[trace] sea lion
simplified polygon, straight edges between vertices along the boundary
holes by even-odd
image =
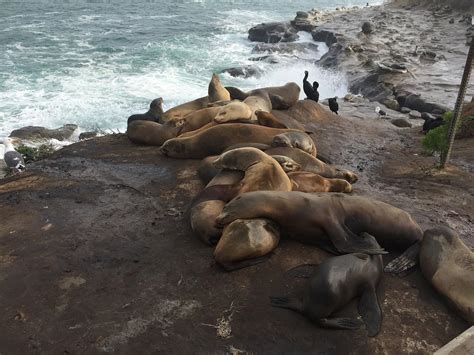
[[[260,111],[256,111],[255,113],[259,124],[264,126],[276,128],[289,128],[288,126],[281,122],[270,112]]]
[[[270,144],[275,135],[293,130],[278,129],[256,125],[237,123],[230,123],[226,124],[221,124],[207,129],[189,137],[170,139],[164,143],[160,150],[164,155],[175,158],[192,158],[201,159],[210,155],[217,155],[230,146],[238,143],[249,142]]]
[[[276,160],[287,174],[291,172],[295,172],[301,170],[301,166],[292,159],[286,156],[280,155],[271,155],[272,158]]]
[[[189,132],[195,131],[209,123],[213,121],[214,118],[220,110],[220,107],[207,107],[202,109],[192,112],[188,114],[181,119],[175,119],[172,121],[180,121],[182,122],[180,131],[179,135]]]
[[[256,111],[270,112],[272,109],[272,104],[269,97],[268,93],[264,90],[257,89],[252,91],[252,94],[247,97],[243,102],[249,107],[252,113],[252,119],[257,120]]]
[[[352,184],[356,182],[358,178],[356,174],[348,170],[339,169],[327,164],[315,157],[305,152],[300,149],[288,147],[276,147],[265,150],[265,152],[270,155],[283,155],[291,158],[301,166],[301,170],[315,173],[327,178],[340,178],[346,180]]]
[[[257,264],[265,260],[262,257],[266,255],[276,248],[279,242],[280,234],[278,226],[272,221],[265,219],[253,219],[251,220],[237,220],[226,226],[222,232],[222,235],[214,251],[214,258],[225,270],[230,271]]]
[[[160,96],[160,98],[154,99],[150,104],[149,110],[146,113],[142,114],[135,114],[130,116],[127,121],[127,125],[136,120],[153,121],[158,123],[162,123],[164,122],[162,118],[163,114],[163,110],[162,106],[163,102],[163,100]]]
[[[374,254],[383,252],[378,245],[391,249],[406,249],[421,239],[422,235],[421,229],[408,213],[402,210],[383,202],[363,197],[337,193],[328,194],[324,193],[315,193],[267,191],[258,191],[240,195],[226,205],[216,221],[217,225],[222,227],[237,219],[267,218],[277,222],[282,229],[292,238],[308,244],[318,244],[322,247],[327,247],[326,241],[330,241],[334,249],[326,248],[333,252],[340,253],[362,252],[369,254]],[[360,235],[364,232],[371,234],[372,238]]]
[[[135,143],[148,145],[161,146],[166,141],[177,136],[180,129],[180,122],[173,121],[162,124],[151,121],[137,120],[130,123],[127,128],[126,134],[131,141]]]
[[[313,140],[309,136],[309,135],[303,132],[287,132],[275,136],[272,141],[271,146],[274,147],[291,147],[300,149],[313,156],[316,157],[317,153],[316,147]]]
[[[303,171],[296,171],[292,172],[289,172],[288,175],[293,185],[293,191],[308,192],[308,193],[317,192],[335,192],[348,193],[352,192],[352,185],[347,181],[343,179],[327,179],[317,174],[311,172]]]
[[[243,172],[235,170],[223,170],[218,173],[196,197],[192,201],[190,209],[190,223],[193,231],[206,245],[215,245],[219,240],[223,230],[215,227],[215,218],[221,213],[224,206],[229,200],[236,196],[238,188],[232,188],[232,186],[240,182],[244,176]]]
[[[220,79],[218,75],[214,73],[212,76],[211,80],[208,87],[208,93],[209,101],[210,103],[222,101],[228,101],[231,99],[230,94],[222,85],[220,81]]]
[[[272,109],[288,109],[299,101],[300,88],[295,82],[290,82],[282,86],[272,87],[266,87],[246,92],[234,87],[226,87],[232,99],[236,99],[242,101],[248,97],[253,95],[256,90],[261,90],[267,92],[272,105]]]
[[[205,96],[200,98],[178,105],[166,111],[163,115],[163,121],[167,121],[173,119],[177,120],[182,119],[187,115],[195,111],[208,107],[209,101],[209,96]]]
[[[446,227],[439,227],[425,231],[421,244],[421,248],[419,258],[421,270],[425,277],[433,286],[464,319],[472,325],[474,324],[474,254],[461,240],[455,231]]]
[[[249,147],[235,149],[222,154],[213,163],[216,168],[222,169],[237,170],[246,172],[244,178],[240,181],[239,186],[238,195],[245,192],[262,190],[283,191],[291,191],[292,185],[290,180],[285,172],[278,162],[274,159],[258,149]]]
[[[222,123],[239,120],[250,120],[252,117],[252,111],[250,107],[244,102],[234,101],[224,106],[220,106],[213,120],[218,123]]]
[[[302,296],[297,298],[289,297],[271,297],[271,305],[274,307],[287,308],[303,314],[321,327],[337,329],[358,329],[361,321],[351,318],[329,318],[332,314],[346,305],[354,298],[359,297],[358,310],[365,324],[369,336],[374,336],[378,334],[381,328],[382,314],[376,294],[376,289],[382,275],[382,257],[378,255],[369,255],[361,253],[355,253],[328,258],[317,266],[308,283]]]

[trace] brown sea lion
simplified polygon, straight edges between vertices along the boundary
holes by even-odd
[[[256,90],[262,90],[268,93],[273,109],[288,109],[299,101],[300,88],[295,82],[290,82],[282,86],[272,87],[267,87],[254,90],[248,92],[244,92],[238,88],[232,87],[226,87],[226,88],[230,94],[231,98],[243,101],[248,97],[253,95]]]
[[[277,118],[272,112],[257,111],[256,114],[258,123],[261,125],[276,128],[283,128],[296,129],[300,130],[309,134],[314,133],[307,130],[305,128],[301,123],[290,117],[284,116]]]
[[[163,100],[160,96],[160,98],[154,99],[150,104],[149,110],[146,113],[142,114],[135,114],[130,116],[127,121],[127,125],[134,121],[141,120],[149,121],[153,121],[159,123],[163,123],[164,121],[162,120],[163,112],[162,103],[163,105]]]
[[[281,133],[292,131],[290,130],[278,129],[250,124],[230,123],[228,124],[222,124],[209,128],[190,137],[170,139],[164,143],[160,150],[164,155],[175,158],[194,158],[201,159],[207,156],[220,154],[228,147],[234,144],[248,142],[270,144],[274,136]]]
[[[220,106],[213,120],[218,123],[222,123],[234,121],[239,120],[250,120],[252,117],[252,111],[250,107],[246,103],[238,101],[234,101],[224,106]]]
[[[244,178],[240,181],[238,194],[253,191],[265,190],[280,191],[291,191],[292,185],[288,176],[278,162],[274,159],[258,149],[249,147],[251,148],[240,148],[229,151],[222,154],[213,163],[216,168],[222,169],[237,170],[246,172]]]
[[[232,271],[256,264],[264,260],[262,257],[268,254],[278,246],[280,235],[279,229],[276,223],[266,219],[239,220],[239,219],[226,226],[222,232],[222,235],[214,251],[214,258],[225,270]]]
[[[182,121],[181,129],[179,135],[197,130],[200,128],[213,121],[214,117],[216,116],[220,109],[220,107],[207,107],[202,109],[194,111],[188,114],[181,119],[178,120]],[[177,121],[176,119],[173,121]]]
[[[208,107],[209,101],[208,95],[176,106],[166,111],[163,115],[163,119],[165,122],[172,119],[183,119],[187,115],[195,111]]]
[[[297,171],[293,172],[289,172],[288,175],[293,185],[293,191],[308,192],[308,193],[319,192],[337,192],[348,193],[352,192],[352,185],[347,181],[343,179],[327,179],[317,174],[311,172],[303,171]]]
[[[151,121],[137,120],[130,123],[127,128],[126,134],[131,141],[135,143],[148,145],[161,146],[166,141],[177,136],[180,130],[180,122],[167,122],[163,124]]]
[[[325,163],[300,149],[288,147],[275,147],[265,150],[265,152],[270,155],[283,155],[291,158],[301,166],[301,170],[315,173],[327,178],[339,178],[344,179],[353,184],[358,180],[357,175],[351,171],[339,169]]]
[[[256,113],[257,111],[270,112],[272,109],[272,104],[269,97],[268,93],[264,90],[257,89],[252,91],[252,94],[247,97],[243,102],[249,107],[252,113],[252,119],[255,120],[257,119]]]
[[[409,247],[421,239],[422,235],[421,229],[408,213],[386,203],[368,198],[337,193],[315,193],[267,191],[258,191],[243,194],[235,198],[225,206],[223,211],[216,220],[217,226],[224,226],[237,219],[267,218],[277,222],[282,229],[292,238],[308,244],[318,244],[323,247],[329,244],[323,244],[329,240],[334,248],[332,252],[341,253],[361,252],[372,254],[383,252],[373,238],[384,248],[403,250]],[[362,232],[370,234],[374,238],[362,237]]]
[[[359,297],[358,309],[370,337],[378,334],[381,328],[382,316],[376,293],[377,286],[382,276],[382,257],[378,255],[369,255],[361,253],[354,253],[328,258],[316,267],[301,297],[271,297],[271,306],[276,307],[291,309],[304,315],[317,324],[322,327],[336,329],[358,329],[361,325],[359,319],[349,318],[328,318],[334,313],[349,303],[352,299]]]
[[[230,93],[223,87],[220,81],[220,79],[218,75],[214,73],[212,76],[210,83],[208,87],[208,91],[209,103],[217,102],[222,101],[229,101],[231,97],[230,98]]]
[[[474,325],[474,254],[461,240],[455,231],[446,227],[439,227],[425,231],[421,245],[419,259],[422,272],[425,277],[433,286],[447,301],[469,324]]]
[[[286,132],[288,133],[283,133],[275,136],[272,141],[271,146],[274,147],[291,147],[300,149],[315,157],[316,157],[317,153],[316,147],[313,141],[309,135],[303,132]]]

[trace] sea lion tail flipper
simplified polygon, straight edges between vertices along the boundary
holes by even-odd
[[[265,261],[271,256],[269,255],[265,255],[263,256],[254,258],[230,263],[224,263],[220,264],[225,270],[229,272],[234,271],[251,266],[256,265]]]
[[[318,320],[318,324],[322,327],[327,328],[337,329],[341,329],[354,330],[359,329],[362,324],[362,323],[359,319],[353,318],[324,318]]]
[[[286,275],[290,277],[301,278],[309,278],[314,271],[315,269],[318,265],[316,264],[302,264],[291,269],[286,272]]]
[[[362,233],[360,236],[352,232],[346,225],[335,224],[330,228],[326,228],[326,231],[337,250],[341,253],[356,253],[358,252],[372,255],[381,254],[388,254],[377,242],[375,238],[367,233]]]
[[[362,294],[358,306],[358,310],[365,324],[369,336],[373,337],[379,333],[381,325],[382,319],[382,314],[378,302],[375,290],[372,288],[365,290]]]
[[[270,296],[270,303],[272,307],[284,308],[293,310],[298,312],[302,312],[303,310],[303,303],[299,299],[287,297],[274,296]]]
[[[406,250],[397,258],[391,261],[384,269],[385,272],[390,273],[396,274],[400,276],[405,276],[409,273],[406,272],[411,269],[418,264],[418,256],[420,251],[421,243],[418,241]]]

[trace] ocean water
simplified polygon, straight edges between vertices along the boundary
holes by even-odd
[[[53,128],[66,123],[77,123],[82,131],[100,128],[125,130],[127,117],[131,114],[145,112],[151,100],[163,96],[165,109],[207,94],[208,83],[212,73],[231,67],[254,64],[249,58],[257,56],[251,52],[255,44],[247,40],[248,28],[263,22],[290,20],[298,10],[328,9],[340,6],[365,5],[367,0],[318,0],[226,1],[184,0],[178,1],[156,0],[141,1],[133,0],[60,0],[26,1],[0,0],[0,137],[7,135],[14,129],[28,125],[38,125]],[[320,42],[318,48],[301,56],[281,55],[278,64],[258,63],[262,75],[244,79],[222,74],[221,79],[224,85],[236,86],[245,90],[270,85],[281,85],[289,81],[301,83],[304,70],[310,70],[310,80],[319,80],[321,97],[342,96],[347,92],[347,84],[343,74],[323,70],[312,63],[328,49]],[[301,32],[300,42],[313,42],[310,34]],[[371,5],[382,1],[369,1]]]

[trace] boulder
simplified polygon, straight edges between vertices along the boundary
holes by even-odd
[[[90,131],[92,132],[84,132],[79,135],[79,140],[91,139],[92,138],[96,137],[98,133],[94,131]]]
[[[250,77],[255,76],[261,72],[255,67],[251,65],[246,66],[229,68],[222,70],[221,73],[227,73],[233,77],[241,77],[246,78]]]
[[[426,112],[422,112],[421,114],[421,118],[426,121],[427,120],[432,119],[430,120],[434,120],[436,118],[435,116],[431,114]]]
[[[374,27],[372,23],[367,21],[362,24],[362,32],[365,34],[370,34],[374,32]]]
[[[413,110],[409,112],[409,117],[412,119],[420,119],[422,118],[421,113],[415,110]]]
[[[401,113],[407,114],[411,112],[411,109],[410,109],[406,107],[401,107],[400,110]]]
[[[309,15],[308,13],[299,11],[298,13],[297,11],[297,15],[294,20],[291,21],[291,25],[295,28],[300,31],[305,31],[310,32],[316,28],[316,23],[312,20],[309,19]]]
[[[337,38],[335,34],[336,33],[326,30],[321,29],[317,29],[311,32],[314,41],[322,42],[326,43],[327,46],[330,47],[335,43],[337,42]]]
[[[292,24],[285,22],[274,22],[270,23],[263,23],[253,27],[249,30],[249,34],[248,38],[250,41],[270,43],[285,42],[291,42],[297,40],[299,37],[295,28],[290,25]]]
[[[44,127],[38,126],[29,126],[18,129],[11,132],[10,137],[18,138],[22,140],[34,141],[37,140],[45,140],[56,139],[62,141],[66,140],[71,137],[74,132],[77,128],[77,125],[73,124],[66,124],[61,127],[56,129],[48,129]]]
[[[399,103],[394,99],[388,98],[381,102],[387,107],[390,109],[397,111],[400,109]]]
[[[412,124],[407,120],[403,118],[395,118],[390,120],[390,122],[394,125],[401,128],[408,128],[412,127]]]

